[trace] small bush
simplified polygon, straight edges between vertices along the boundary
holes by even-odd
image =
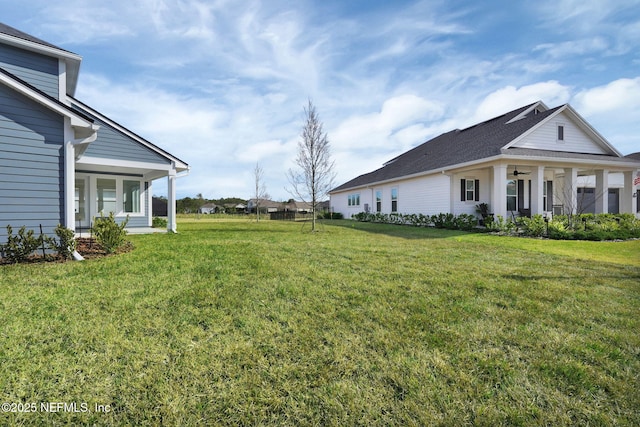
[[[52,238],[46,238],[49,248],[55,250],[59,256],[65,259],[71,259],[73,253],[76,249],[75,235],[74,231],[65,227],[59,224],[54,231],[58,239]]]
[[[543,237],[546,233],[546,224],[542,215],[537,214],[531,218],[523,217],[524,233],[525,235],[535,237]]]
[[[93,231],[97,241],[107,253],[115,253],[120,247],[124,245],[127,232],[125,228],[129,218],[128,216],[120,225],[115,220],[113,212],[111,212],[108,217],[104,217],[101,212],[100,218],[94,218],[94,222]]]
[[[153,217],[152,222],[152,227],[157,228],[166,228],[168,224],[167,219],[163,217]]]
[[[7,243],[2,246],[2,251],[9,262],[16,263],[24,262],[42,244],[43,240],[42,236],[38,237],[34,237],[34,230],[29,230],[27,231],[25,226],[21,227],[16,235],[14,237],[12,227],[7,224]]]

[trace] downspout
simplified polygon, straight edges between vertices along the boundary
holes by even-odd
[[[73,200],[71,196],[75,191],[75,162],[86,150],[89,144],[97,139],[97,132],[99,126],[92,125],[88,130],[88,136],[72,139],[65,144],[65,175],[66,183],[65,192],[66,226],[75,231],[74,222],[71,211],[75,212]],[[87,128],[81,128],[73,127],[74,132],[74,136],[87,132]],[[75,249],[72,254],[73,259],[77,261],[85,260]]]

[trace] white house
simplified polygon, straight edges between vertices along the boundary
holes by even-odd
[[[436,137],[386,162],[381,168],[355,178],[335,188],[330,192],[332,209],[348,218],[359,212],[439,214],[437,213],[476,214],[476,204],[487,203],[491,213],[505,217],[516,215],[575,213],[590,211],[597,213],[637,212],[636,178],[640,176],[640,160],[631,156],[625,157],[618,151],[568,104],[549,109],[543,102],[536,102],[465,129],[456,129]]]

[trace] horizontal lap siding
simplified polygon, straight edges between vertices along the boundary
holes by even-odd
[[[603,148],[594,143],[589,136],[564,114],[560,115],[546,123],[531,134],[527,136],[517,143],[514,147],[544,150],[581,153],[600,154],[608,154]],[[564,141],[558,141],[558,125],[564,126]]]
[[[0,67],[41,90],[51,96],[57,99],[59,98],[58,59],[46,56],[5,45],[0,45]]]
[[[399,201],[398,212],[405,214],[419,214],[432,215],[440,213],[445,213],[450,211],[450,178],[445,175],[434,175],[410,180],[402,182],[398,185]]]
[[[0,244],[6,241],[6,226],[11,225],[15,233],[22,225],[39,232],[39,225],[43,226],[45,233],[51,234],[56,226],[64,220],[63,199],[63,118],[8,88],[0,84]]]
[[[97,139],[91,143],[85,152],[83,156],[92,157],[114,159],[118,160],[135,161],[164,164],[168,164],[169,160],[150,149],[146,147],[93,116],[83,110],[78,109],[93,118],[96,124],[100,126]]]

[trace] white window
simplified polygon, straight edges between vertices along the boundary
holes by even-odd
[[[382,210],[382,191],[378,190],[376,192],[376,212],[380,213]]]
[[[97,211],[102,212],[105,216],[112,212],[116,215],[118,213],[116,199],[116,179],[109,179],[99,178],[97,181],[97,190],[96,195]]]
[[[507,211],[516,211],[518,206],[517,201],[517,180],[507,180]]]
[[[141,182],[136,180],[137,181],[129,180],[123,180],[123,190],[122,194],[123,200],[123,212],[128,213],[141,213]]]
[[[391,211],[393,212],[397,212],[398,210],[398,188],[392,188],[391,191]]]
[[[560,142],[564,142],[565,138],[564,131],[564,124],[559,123],[558,125],[557,123],[557,141]]]
[[[348,206],[354,206],[352,207],[359,206],[360,206],[360,195],[359,193],[355,193],[348,196]]]

